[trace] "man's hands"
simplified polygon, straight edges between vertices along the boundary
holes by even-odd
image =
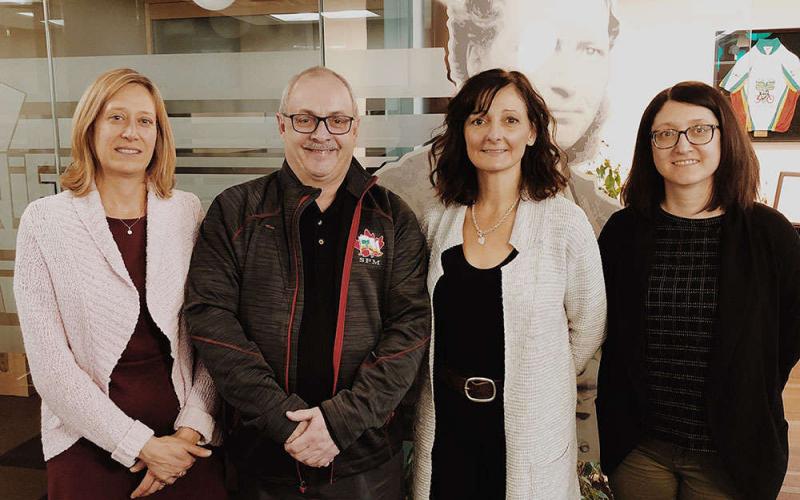
[[[327,467],[339,453],[339,449],[331,438],[321,411],[318,407],[305,410],[292,411],[285,413],[288,419],[299,424],[284,445],[286,451],[295,459],[309,466],[316,467]]]
[[[211,451],[195,445],[201,439],[198,432],[182,426],[173,436],[153,437],[147,442],[140,453],[139,459],[130,470],[135,473],[144,470],[147,466],[148,471],[135,491],[131,494],[131,498],[137,498],[147,496],[160,490],[166,485],[172,484],[179,478],[184,476],[186,472],[195,462],[195,457],[205,458],[211,455]]]

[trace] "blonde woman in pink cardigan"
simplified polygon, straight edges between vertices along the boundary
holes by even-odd
[[[196,232],[204,214],[195,195],[174,190],[175,149],[166,110],[158,90],[148,78],[128,68],[104,72],[90,86],[79,101],[73,120],[72,147],[73,161],[62,177],[63,193],[33,201],[26,209],[19,226],[14,287],[19,317],[34,383],[42,399],[42,443],[48,471],[49,500],[140,497],[210,499],[225,498],[220,460],[202,445],[215,441],[214,413],[219,403],[209,374],[195,357],[180,320],[184,284]]]

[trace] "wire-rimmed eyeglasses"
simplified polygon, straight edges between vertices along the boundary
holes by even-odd
[[[355,118],[345,115],[333,115],[322,117],[309,114],[290,114],[280,113],[284,116],[290,119],[294,130],[299,133],[308,134],[314,133],[317,129],[320,122],[324,123],[326,128],[331,135],[342,135],[346,134],[351,130],[352,124]]]
[[[678,142],[681,134],[685,135],[689,143],[695,145],[704,145],[709,143],[714,138],[714,129],[720,129],[720,125],[706,124],[692,125],[684,130],[668,129],[657,130],[650,133],[653,146],[659,149],[668,149],[674,147]]]

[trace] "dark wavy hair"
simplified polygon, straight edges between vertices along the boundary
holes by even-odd
[[[759,163],[748,136],[737,120],[728,98],[716,89],[704,83],[693,81],[684,81],[664,90],[655,96],[644,111],[638,130],[630,174],[623,186],[621,194],[624,205],[646,213],[657,207],[663,200],[665,195],[664,180],[657,170],[653,159],[651,137],[654,118],[668,100],[705,107],[713,113],[719,122],[719,128],[721,153],[719,166],[714,174],[711,195],[703,210],[727,209],[736,206],[746,209],[751,208],[758,195],[759,185]]]
[[[477,201],[478,185],[476,169],[468,157],[464,131],[465,124],[470,115],[487,113],[497,92],[508,85],[513,85],[525,103],[528,117],[536,135],[534,144],[526,147],[521,162],[520,196],[538,201],[555,195],[567,185],[567,176],[558,168],[563,160],[563,154],[554,141],[554,122],[542,98],[538,95],[525,75],[517,71],[508,71],[501,69],[491,69],[480,73],[468,79],[448,105],[443,132],[434,138],[430,154],[430,162],[434,167],[429,177],[440,199],[446,206],[455,203],[469,205]]]

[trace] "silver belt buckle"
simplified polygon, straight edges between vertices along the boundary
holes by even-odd
[[[495,399],[496,395],[496,387],[494,382],[492,379],[483,377],[471,377],[466,379],[464,386],[464,391],[466,396],[470,401],[478,403],[487,403],[491,402]],[[483,383],[487,383],[491,385],[492,389],[492,393],[491,397],[487,398],[475,398],[470,395],[470,383],[474,383],[476,384]]]

